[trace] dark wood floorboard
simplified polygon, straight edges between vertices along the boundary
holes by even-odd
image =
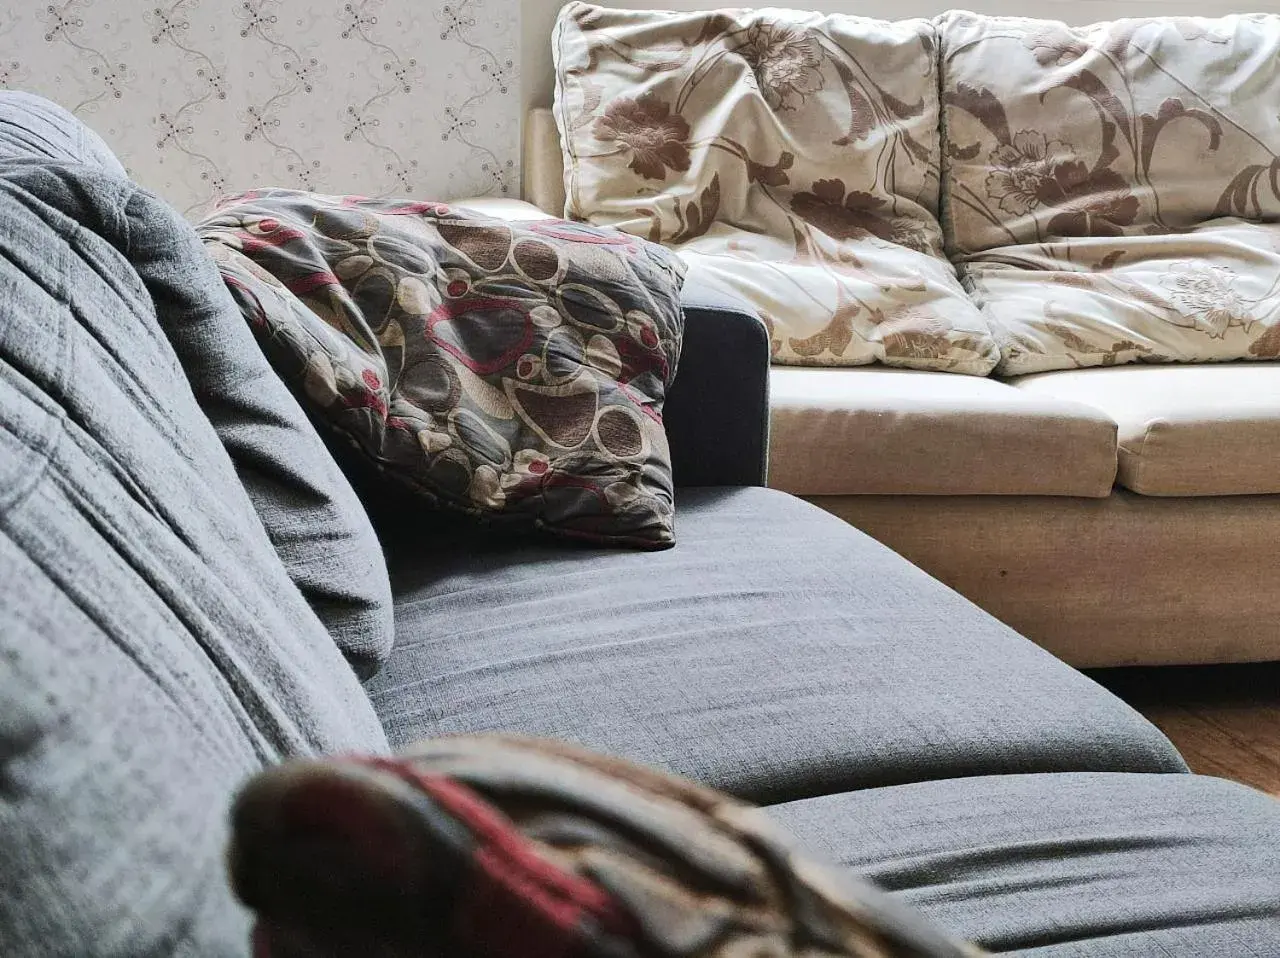
[[[1088,673],[1141,712],[1173,741],[1194,771],[1238,781],[1280,797],[1280,663],[1263,664],[1095,670]]]

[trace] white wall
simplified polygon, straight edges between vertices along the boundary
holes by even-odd
[[[192,214],[215,195],[254,186],[278,185],[332,192],[443,198],[480,194],[519,194],[519,6],[516,0],[0,0],[0,86],[42,93],[76,112],[108,140],[136,179]]]

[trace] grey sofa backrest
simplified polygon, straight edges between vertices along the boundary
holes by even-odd
[[[256,770],[289,755],[386,749],[385,737],[350,663],[370,668],[389,643],[385,572],[353,567],[373,534],[315,450],[324,451],[279,381],[257,368],[260,354],[187,225],[163,204],[111,171],[79,162],[76,135],[50,145],[45,130],[15,145],[3,132],[25,105],[0,102],[0,274],[0,782],[0,955],[245,955],[248,920],[227,892],[221,861],[228,801],[236,786]],[[316,524],[331,518],[348,570],[325,567]],[[376,635],[381,620],[388,634],[364,650],[348,638]],[[338,624],[367,613],[369,622],[345,636]]]

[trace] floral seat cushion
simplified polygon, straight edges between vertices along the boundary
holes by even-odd
[[[883,21],[777,10],[687,13],[613,10],[571,2],[560,14],[553,43],[557,66],[556,119],[565,156],[567,216],[617,228],[679,249],[694,271],[706,270],[756,304],[770,325],[775,362],[820,365],[859,365],[877,361],[898,366],[986,375],[999,357],[990,333],[944,256],[937,214],[940,159],[935,27],[928,20]]]
[[[1092,237],[1006,247],[969,265],[973,291],[1001,345],[1003,371],[1014,374],[1135,362],[1197,362],[1220,359],[1280,359],[1280,225],[1222,218],[1176,236]]]
[[[1280,217],[1280,130],[1274,115],[1280,96],[1280,17],[1235,15],[1217,20],[1177,19],[1125,20],[1071,29],[1056,22],[952,13],[940,20],[948,244],[1002,348],[999,372],[1011,375],[1056,369],[1131,362],[1207,361],[1276,358],[1280,349],[1280,228],[1269,223]]]

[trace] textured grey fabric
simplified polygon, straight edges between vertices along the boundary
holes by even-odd
[[[120,177],[126,176],[125,169],[102,139],[67,110],[43,98],[22,92],[0,90],[0,158],[26,157],[81,162]]]
[[[677,486],[765,485],[768,453],[770,352],[768,333],[757,311],[743,299],[695,273],[686,278],[681,300],[685,316],[684,342],[677,377],[667,393],[663,416],[671,453],[673,476]]]
[[[135,189],[119,196],[119,208],[105,212],[92,202],[66,211],[73,215],[100,219],[87,224],[115,245],[143,279],[161,325],[177,353],[199,403],[231,457],[241,481],[286,568],[360,676],[368,677],[389,652],[393,634],[386,570],[380,546],[361,503],[294,398],[273,372],[224,288],[218,272],[188,224],[153,195]],[[36,96],[0,91],[0,157],[73,159],[112,175],[124,172],[100,138],[69,113]],[[63,178],[67,207],[78,184]]]
[[[754,800],[776,800],[915,780],[1008,771],[1089,770],[1183,771],[1185,767],[1168,741],[1127,706],[868,537],[811,505],[770,489],[684,489],[677,498],[678,546],[659,556],[525,544],[427,522],[387,544],[396,598],[397,640],[391,659],[367,687],[394,745],[441,733],[498,730],[563,738],[666,768]]]
[[[966,937],[995,952],[1050,958],[1275,958],[1280,955],[1280,801],[1240,785],[1198,776],[1075,773],[971,778],[832,795],[770,808],[768,813],[815,851],[852,868],[926,913],[948,933]]]
[[[228,797],[248,774],[285,756],[346,750],[385,751],[385,737],[356,677],[281,562],[206,411],[218,407],[217,364],[200,369],[198,402],[169,337],[191,358],[223,355],[207,341],[220,336],[213,306],[196,298],[208,284],[199,258],[185,272],[176,261],[200,247],[128,182],[75,163],[0,162],[0,532],[0,955],[220,955],[245,953],[245,919],[226,889],[221,862]],[[221,408],[233,425],[245,372],[232,362],[221,369],[231,399]],[[141,281],[120,250],[137,251],[151,288]],[[151,296],[162,297],[163,324]]]
[[[160,321],[175,350],[200,405],[232,459],[241,482],[286,569],[358,673],[367,679],[389,654],[394,635],[391,598],[383,552],[361,502],[291,393],[271,368],[222,283],[219,273],[190,226],[150,193],[136,189],[123,205],[123,223],[109,235],[145,282]]]

